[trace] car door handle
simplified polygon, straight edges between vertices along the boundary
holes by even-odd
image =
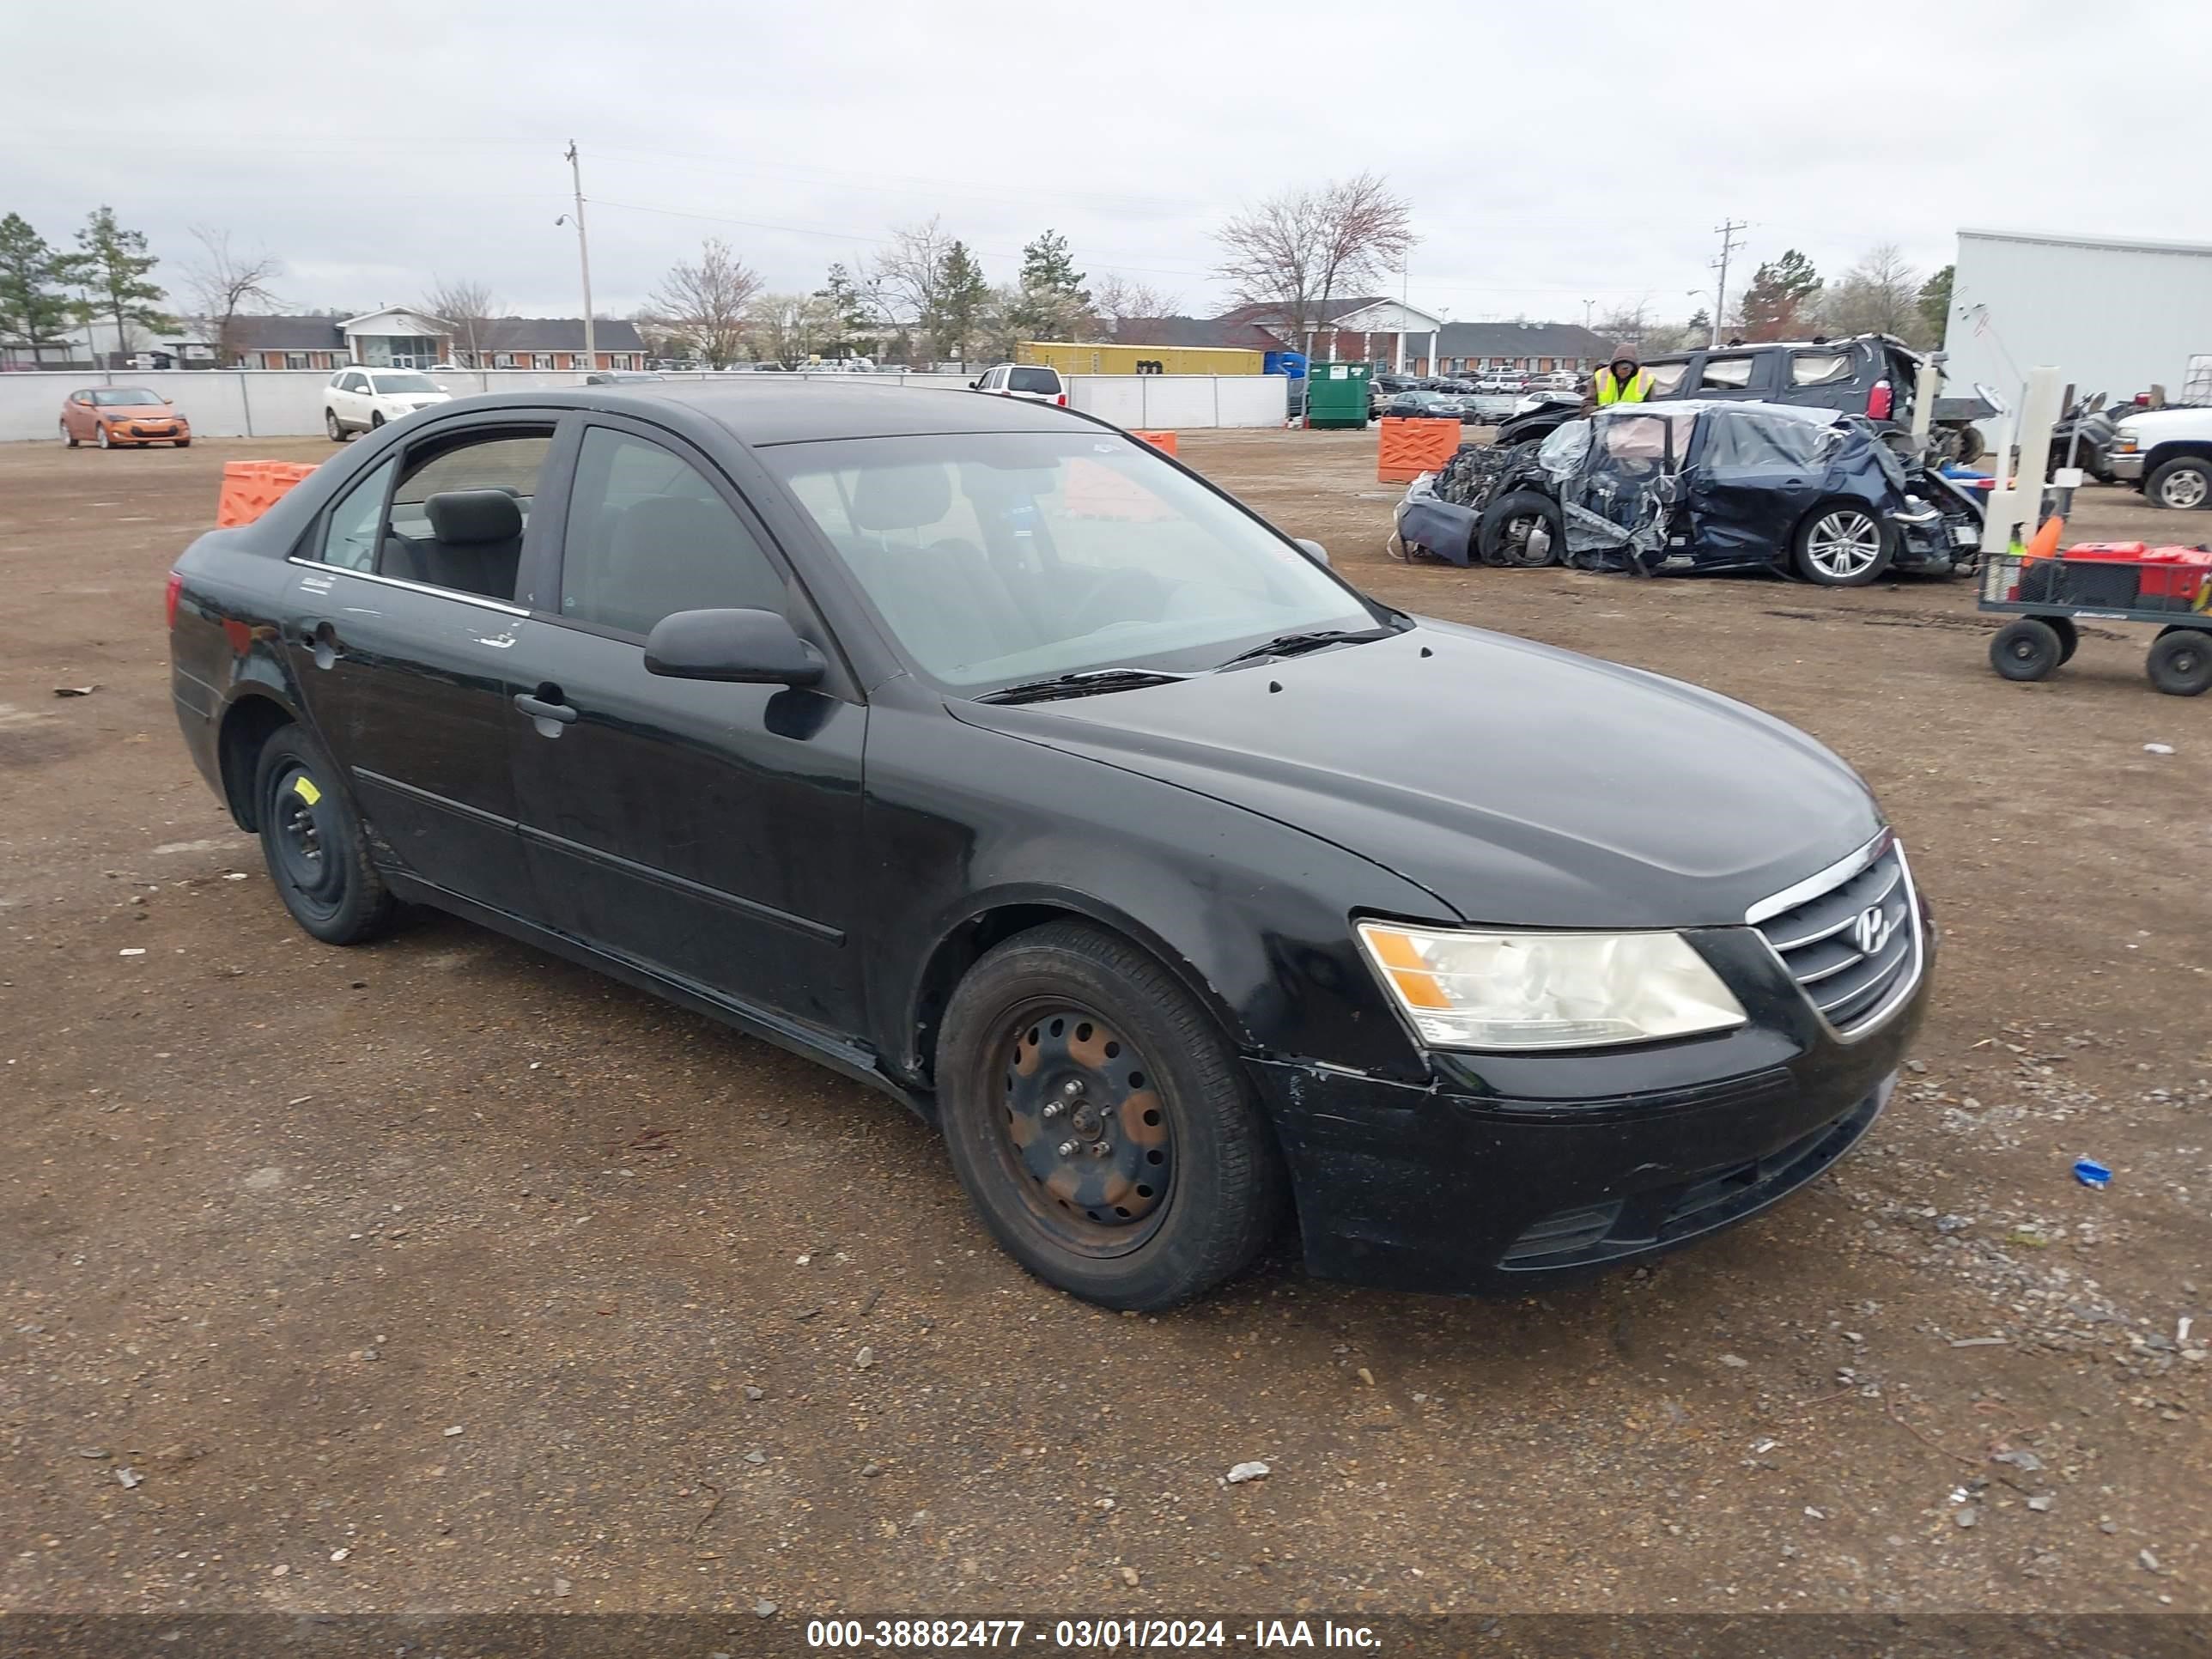
[[[560,694],[556,687],[539,686],[538,692],[550,695],[544,696],[530,693],[517,693],[514,699],[516,708],[536,720],[549,720],[562,725],[573,723],[577,720],[579,712],[575,708],[558,700]]]

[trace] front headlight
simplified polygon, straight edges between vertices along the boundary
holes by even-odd
[[[2137,439],[2133,433],[2123,431],[2117,435],[2114,447],[2119,453],[2135,453],[2138,447]]]
[[[1510,1050],[1590,1047],[1635,1042],[1728,1029],[1747,1022],[1739,1000],[1686,939],[1674,932],[1614,934],[1459,931],[1367,921],[1357,929],[1369,957],[1424,1043],[1436,1048]]]

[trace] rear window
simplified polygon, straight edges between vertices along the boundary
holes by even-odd
[[[1795,386],[1817,386],[1848,381],[1853,373],[1854,359],[1850,352],[1797,352],[1791,356],[1790,384]]]
[[[1662,397],[1673,395],[1680,389],[1688,367],[1687,361],[1647,365],[1645,372],[1651,377],[1653,393]]]
[[[1014,391],[1037,394],[1057,395],[1062,391],[1057,370],[1048,368],[1017,367],[1009,371],[1009,388]]]

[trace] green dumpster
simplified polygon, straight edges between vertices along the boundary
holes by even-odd
[[[1363,428],[1368,423],[1370,366],[1367,364],[1311,362],[1309,367],[1307,391],[1307,424],[1313,428]]]

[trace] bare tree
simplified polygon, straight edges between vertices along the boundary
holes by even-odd
[[[1139,319],[1148,320],[1180,314],[1181,297],[1110,272],[1102,275],[1092,291],[1092,309],[1110,325],[1111,331],[1119,332],[1121,323]]]
[[[210,337],[218,368],[231,366],[238,356],[235,324],[240,315],[271,308],[280,303],[267,284],[283,270],[283,262],[264,250],[248,254],[232,250],[228,230],[194,226],[190,232],[203,252],[185,264],[185,286],[195,304],[199,323]]]
[[[749,307],[762,286],[758,276],[738,259],[728,246],[718,238],[704,240],[698,261],[673,265],[650,301],[656,321],[715,369],[737,359],[744,341]]]
[[[954,240],[943,231],[939,219],[934,216],[926,223],[895,228],[890,240],[866,262],[864,290],[886,324],[902,329],[921,328],[940,311],[945,260]],[[933,354],[938,343],[929,343]]]
[[[1300,344],[1326,318],[1328,302],[1401,264],[1413,241],[1409,203],[1390,192],[1382,178],[1364,173],[1313,189],[1290,190],[1230,219],[1214,236],[1224,252],[1217,270],[1243,303],[1272,307],[1285,337]]]
[[[1595,320],[1595,331],[1605,336],[1609,343],[1625,342],[1642,345],[1650,324],[1650,305],[1648,296],[1640,296],[1633,301],[1621,301]]]
[[[757,360],[777,362],[787,369],[799,368],[840,337],[842,319],[836,304],[821,294],[764,293],[756,296],[747,309],[746,337]]]
[[[452,349],[469,357],[465,367],[482,369],[489,367],[489,357],[494,349],[498,304],[487,283],[471,279],[448,279],[434,275],[431,287],[423,294],[420,304],[432,316],[452,325]]]
[[[1885,242],[1870,250],[1831,290],[1825,313],[1829,332],[1839,334],[1883,333],[1916,340],[1926,328],[1918,302],[1922,280],[1920,274],[1905,262],[1896,245]]]

